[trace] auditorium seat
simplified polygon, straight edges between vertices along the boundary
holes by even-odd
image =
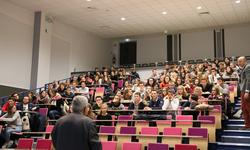
[[[216,133],[215,120],[215,116],[198,116],[198,120],[212,121],[210,122],[201,122],[201,126],[202,128],[206,128],[208,129],[209,137],[209,142],[216,142]]]
[[[142,147],[141,143],[135,142],[125,142],[127,143],[123,143],[122,146],[122,150],[141,150],[142,148]]]
[[[120,130],[120,134],[136,134],[136,129],[138,128],[129,126],[127,127],[121,127]]]
[[[205,128],[199,128],[195,127],[197,128],[189,128],[188,131],[188,136],[202,136],[202,138],[190,137],[189,139],[189,143],[192,144],[196,144],[198,148],[199,149],[203,150],[207,150],[208,146],[208,130]]]
[[[51,150],[52,148],[52,141],[49,139],[39,139],[37,140],[36,149],[39,150]]]
[[[163,135],[175,136],[177,137],[162,137],[162,143],[166,143],[169,144],[169,147],[174,147],[175,144],[181,144],[182,142],[182,128],[170,127],[166,128],[164,128],[163,133]]]
[[[95,93],[95,97],[99,96],[103,97],[104,96],[105,88],[103,87],[96,87],[95,91],[96,89]]]
[[[117,148],[120,149],[121,149],[122,145],[120,144],[126,142],[131,142],[131,140],[132,136],[129,136],[117,135],[117,141],[119,141],[118,144]],[[136,127],[127,126],[125,127],[120,127],[120,134],[136,134]]]
[[[140,144],[141,142],[143,149],[146,145],[147,147],[147,143],[157,143],[157,136],[140,136],[139,139]],[[144,127],[142,128],[141,129],[141,134],[144,135],[158,135],[158,128],[156,127]]]
[[[135,122],[135,126],[137,129],[137,134],[139,134],[141,130],[141,128],[145,127],[149,127],[149,122],[145,120],[146,121],[141,120],[143,121],[137,121]]]
[[[167,127],[171,127],[171,120],[157,120],[156,122],[159,132],[163,132],[163,129]]]
[[[32,148],[33,142],[34,140],[33,139],[25,138],[21,138],[18,140],[17,149],[27,149],[31,150]]]
[[[103,141],[101,142],[102,146],[102,150],[116,150],[117,148],[117,142],[115,141]]]
[[[48,113],[48,108],[39,108],[39,114],[42,116],[47,117]]]
[[[115,127],[113,126],[100,126],[99,133],[107,133],[114,134],[115,132]],[[108,135],[99,135],[100,141],[107,141],[108,139]]]
[[[214,105],[214,107],[213,111],[211,111],[210,110],[209,115],[214,116],[215,116],[215,119],[216,129],[221,129],[222,128],[221,119],[222,113],[222,109],[221,105]]]
[[[168,150],[169,148],[168,144],[152,143],[149,143],[148,146],[148,150]]]
[[[193,116],[191,115],[176,115],[176,127],[182,128],[182,132],[186,134],[187,134],[188,128],[191,128],[193,125]],[[181,121],[182,120],[184,121]]]
[[[176,144],[175,146],[175,150],[197,150],[197,145],[185,144]]]
[[[119,89],[123,88],[124,81],[122,80],[118,80],[118,87]]]
[[[120,133],[120,127],[123,126],[128,126],[128,121],[125,120],[133,120],[133,116],[131,115],[120,115],[119,114],[118,119],[116,126],[116,133]],[[118,121],[121,120],[123,121]]]

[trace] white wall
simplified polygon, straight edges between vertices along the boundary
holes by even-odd
[[[51,61],[50,63],[51,57],[51,53],[52,35],[52,29],[53,25],[52,23],[48,23],[45,19],[46,14],[42,12],[41,17],[41,22],[40,35],[39,50],[38,61],[37,80],[37,88],[45,86],[43,85],[49,82],[50,78],[50,73]]]
[[[225,30],[225,55],[228,56],[235,56],[250,55],[250,25],[248,24],[249,25],[236,26],[230,27],[226,27]]]
[[[166,39],[166,38],[164,34],[149,34],[151,35],[136,36],[128,37],[132,40],[136,40],[137,42],[137,63],[142,63],[161,62],[165,62],[167,58]],[[124,42],[125,38],[115,38],[117,39],[113,39],[113,55],[115,55],[117,59],[118,65],[119,63],[119,44],[120,42]]]
[[[32,54],[33,32],[33,12],[20,8],[10,4],[5,1],[1,1],[0,8],[0,66],[1,70],[0,77],[0,84],[10,86],[28,89],[30,85],[31,68]]]
[[[40,57],[39,63],[41,68],[38,68],[38,87],[48,82],[58,79],[69,77],[71,72],[75,69],[76,71],[93,70],[96,66],[100,67],[108,65],[111,65],[112,44],[110,40],[105,40],[101,38],[60,22],[61,21],[56,20],[50,29],[52,35],[50,35],[47,39],[45,34],[41,47]],[[6,1],[1,1],[0,6],[0,60],[0,66],[1,70],[0,79],[0,84],[10,86],[29,89],[30,88],[31,70],[32,56],[33,36],[34,12],[24,9]]]
[[[52,36],[52,43],[51,50],[52,48],[50,62],[51,63],[50,70],[50,81],[61,79],[63,79],[69,77],[70,67],[69,68],[70,56],[70,43],[59,38],[55,36]]]
[[[56,43],[56,40],[53,38],[56,38],[65,44],[69,47],[69,51],[68,58],[64,58],[69,60],[69,68],[65,70],[65,77],[67,73],[70,76],[70,72],[77,71],[92,70],[96,67],[110,66],[112,62],[112,44],[111,40],[109,40],[103,39],[91,34],[72,27],[63,23],[56,21],[53,25],[53,33],[52,47],[52,53],[53,53],[55,47],[61,47],[59,42]],[[60,76],[59,72],[58,75],[54,75],[50,77],[52,81],[56,76],[56,78],[60,77]],[[56,68],[57,67],[54,68],[57,73]],[[60,62],[57,63],[60,64]],[[64,64],[66,63],[65,61]]]
[[[181,52],[182,50],[181,56],[182,60],[186,60],[204,58],[214,58],[214,45],[213,30],[209,30],[205,31],[187,32],[181,34]]]
[[[167,60],[167,53],[166,42],[166,38],[164,34],[156,34],[158,35],[146,36],[142,36],[137,38],[137,63],[144,63],[159,62],[163,62]]]

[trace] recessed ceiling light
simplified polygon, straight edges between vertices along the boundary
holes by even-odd
[[[236,0],[235,3],[238,4],[240,3],[240,0]]]
[[[168,13],[165,11],[163,11],[162,14],[165,15]]]
[[[85,0],[88,2],[93,1],[91,0]]]
[[[119,18],[123,21],[127,19],[123,17]]]
[[[126,38],[125,41],[128,42],[131,40],[128,38]]]
[[[196,9],[200,10],[201,8],[202,10],[202,6],[197,6]]]

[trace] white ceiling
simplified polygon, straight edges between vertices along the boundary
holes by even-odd
[[[56,19],[84,30],[98,35],[105,38],[118,37],[156,33],[162,32],[166,30],[170,32],[176,32],[186,30],[211,27],[215,27],[234,24],[250,22],[250,0],[243,0],[237,5],[234,0],[93,0],[89,2],[85,0],[8,0],[15,4],[34,11],[43,11],[55,17]],[[209,11],[210,15],[199,15],[199,13],[204,11]],[[197,6],[202,6],[201,10],[196,9]],[[168,13],[165,15],[161,14],[164,10]],[[120,20],[121,17],[126,17],[125,21]],[[87,9],[87,7],[91,7],[95,9]]]

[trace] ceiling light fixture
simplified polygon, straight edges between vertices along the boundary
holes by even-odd
[[[236,0],[235,3],[238,4],[242,1],[239,0]]]
[[[131,40],[128,38],[126,38],[125,41],[128,42]]]
[[[93,1],[91,0],[85,0],[88,2]]]
[[[127,19],[123,17],[119,18],[123,21]]]
[[[165,11],[163,11],[162,14],[165,15],[168,13]]]
[[[202,6],[198,6],[198,7],[195,8],[199,10],[202,9]]]

